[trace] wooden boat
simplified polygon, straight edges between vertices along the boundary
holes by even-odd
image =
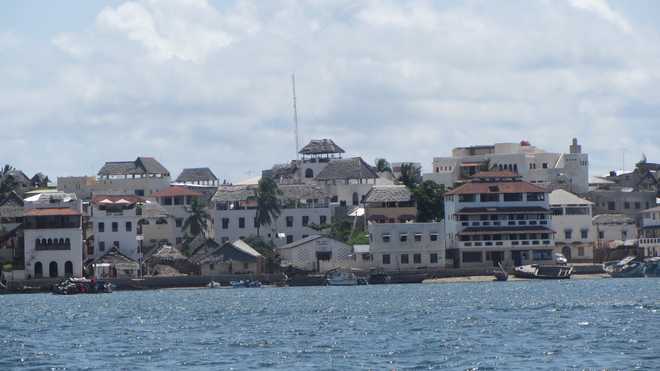
[[[645,265],[644,272],[646,277],[660,277],[660,257],[653,257],[645,260]]]
[[[342,270],[332,270],[326,273],[326,279],[327,285],[332,286],[353,286],[358,285],[358,278],[356,274],[350,271]]]
[[[209,288],[217,288],[221,287],[221,284],[218,282],[214,281],[210,281],[206,286]]]
[[[644,273],[646,265],[642,260],[635,256],[629,256],[619,261],[607,262],[603,264],[603,268],[607,274],[614,278],[631,278],[644,277],[645,273]]]
[[[513,272],[514,276],[518,278],[539,279],[570,279],[573,271],[573,267],[568,265],[545,265],[534,264],[530,265],[526,265],[515,267]]]
[[[112,284],[101,280],[82,278],[70,277],[52,286],[52,294],[63,295],[70,295],[88,293],[90,294],[95,293],[112,293]]]
[[[494,272],[495,280],[498,281],[507,281],[508,279],[508,274],[506,270],[502,267],[501,263],[498,263],[499,270],[495,270]]]

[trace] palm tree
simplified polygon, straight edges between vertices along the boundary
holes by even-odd
[[[18,187],[18,184],[11,173],[15,169],[11,166],[7,164],[3,166],[5,167],[0,168],[0,200],[1,200],[8,196],[12,191],[16,191]]]
[[[195,237],[201,234],[206,237],[208,229],[209,221],[211,217],[206,209],[206,205],[202,202],[201,203],[196,197],[192,202],[189,209],[190,215],[186,219],[182,227],[183,231],[190,231],[191,236]]]
[[[381,158],[376,160],[376,170],[379,172],[383,172],[387,171],[390,172],[392,171],[390,165],[386,159]]]
[[[257,203],[256,216],[257,236],[260,236],[260,228],[265,225],[269,225],[278,218],[281,212],[278,196],[282,194],[276,182],[271,177],[262,177],[259,182],[255,194]]]

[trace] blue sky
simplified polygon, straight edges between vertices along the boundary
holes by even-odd
[[[260,170],[293,158],[295,150],[292,132],[290,74],[296,71],[302,141],[330,136],[351,155],[360,155],[370,162],[381,156],[393,161],[419,161],[429,171],[433,156],[447,156],[455,146],[526,140],[549,151],[566,151],[572,137],[577,136],[590,156],[593,174],[620,167],[624,149],[628,169],[645,153],[650,161],[660,161],[660,136],[658,132],[660,61],[660,3],[653,1],[560,0],[518,1],[230,1],[170,0],[47,2],[33,0],[6,2],[0,15],[0,158],[30,174],[40,170],[52,176],[94,174],[105,161],[133,159],[140,155],[157,157],[175,176],[183,167],[210,166],[219,177],[235,181],[258,174]]]

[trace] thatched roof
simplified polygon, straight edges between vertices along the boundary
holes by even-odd
[[[332,180],[339,179],[337,180],[354,179],[375,179],[379,178],[377,172],[360,157],[356,157],[354,158],[333,160],[329,162],[323,170],[317,175],[315,179],[320,180]]]
[[[306,155],[327,154],[340,153],[344,153],[345,151],[337,145],[330,139],[322,139],[318,140],[312,140],[298,152],[301,154]]]
[[[169,171],[153,157],[139,157],[134,161],[106,162],[103,167],[99,170],[98,175],[101,176],[126,175],[141,175],[154,174],[169,175]]]
[[[203,167],[201,168],[185,168],[177,178],[175,182],[179,182],[183,183],[188,182],[213,181],[217,181],[218,179],[209,167]]]
[[[411,201],[412,195],[410,191],[406,186],[402,185],[376,185],[367,193],[366,198],[366,203],[398,202],[406,202]]]

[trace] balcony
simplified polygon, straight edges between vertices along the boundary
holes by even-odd
[[[474,221],[460,221],[462,227],[494,227],[507,226],[548,226],[548,220],[542,219],[535,219],[533,220],[496,220]]]
[[[525,248],[541,246],[553,246],[554,244],[552,240],[492,240],[490,241],[463,241],[457,242],[457,247],[462,248],[481,248],[485,247],[502,248]]]
[[[656,247],[660,246],[660,238],[640,238],[639,241],[639,246],[643,248],[648,247]]]

